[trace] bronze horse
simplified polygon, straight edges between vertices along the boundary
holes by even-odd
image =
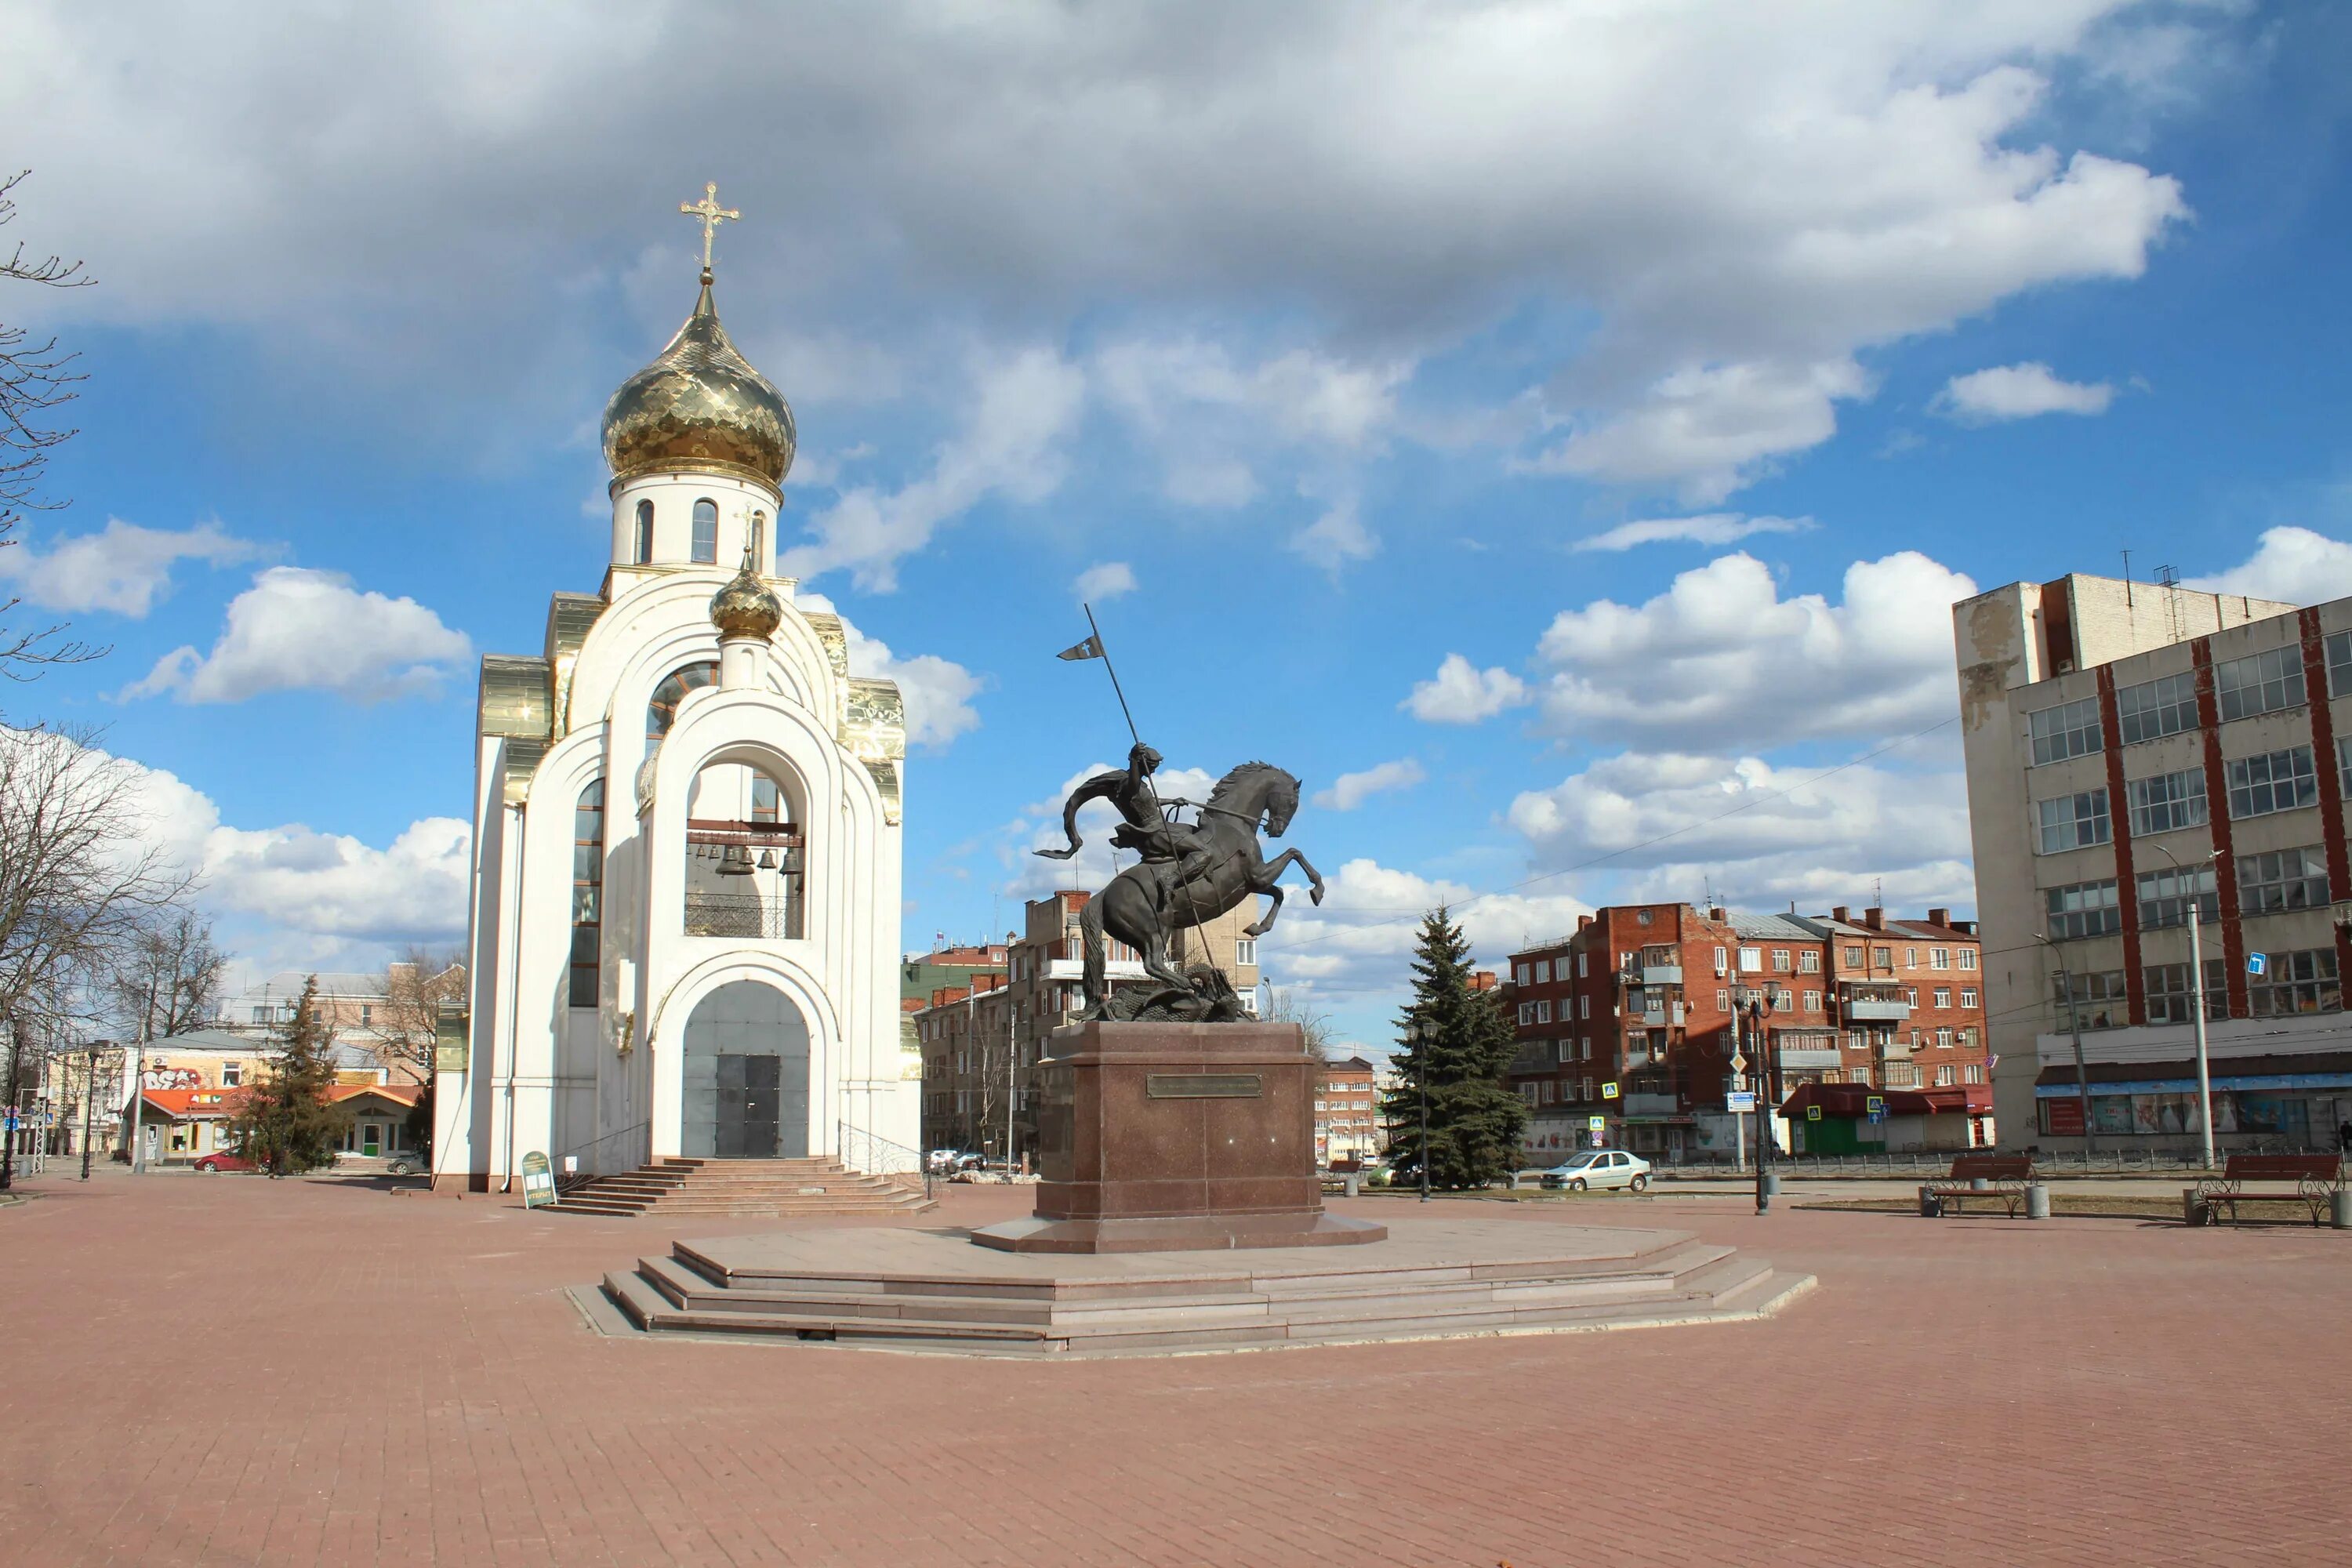
[[[1201,812],[1195,833],[1206,845],[1205,865],[1191,878],[1179,880],[1177,862],[1150,859],[1121,871],[1088,902],[1083,913],[1085,1016],[1102,1017],[1110,994],[1106,977],[1105,931],[1139,952],[1146,973],[1163,986],[1181,990],[1193,988],[1171,962],[1171,937],[1177,931],[1203,925],[1234,910],[1249,895],[1265,895],[1271,901],[1263,917],[1244,930],[1254,939],[1274,925],[1284,898],[1277,878],[1294,863],[1310,879],[1310,900],[1319,905],[1325,891],[1318,871],[1294,847],[1268,862],[1261,857],[1258,833],[1277,838],[1286,830],[1299,805],[1301,784],[1289,773],[1263,762],[1249,762],[1234,768],[1217,784]]]

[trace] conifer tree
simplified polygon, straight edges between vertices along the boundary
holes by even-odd
[[[299,1173],[331,1164],[350,1116],[332,1103],[327,1092],[332,1084],[331,1031],[319,1007],[315,975],[308,981],[291,1018],[279,1026],[269,1074],[247,1089],[231,1128],[244,1152],[274,1176]]]
[[[1402,1051],[1392,1058],[1400,1079],[1383,1101],[1395,1179],[1400,1184],[1417,1180],[1423,1154],[1421,1146],[1422,1093],[1426,1086],[1429,1175],[1433,1186],[1475,1189],[1509,1174],[1517,1165],[1527,1114],[1525,1103],[1504,1081],[1517,1048],[1512,1023],[1503,1011],[1498,990],[1475,989],[1467,940],[1443,905],[1425,916],[1415,944],[1413,1000],[1399,1021]]]

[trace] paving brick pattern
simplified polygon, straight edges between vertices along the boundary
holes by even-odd
[[[646,1249],[645,1222],[526,1213],[504,1199],[395,1196],[363,1184],[106,1173],[87,1186],[53,1174],[25,1184],[41,1197],[0,1212],[0,1563],[36,1564],[1148,1564],[2314,1563],[2350,1561],[2352,1236],[2291,1226],[2197,1231],[2117,1220],[2007,1221],[1787,1211],[1759,1221],[1730,1196],[1599,1197],[1573,1205],[1479,1205],[1479,1217],[1668,1226],[1758,1249],[1822,1283],[1778,1320],[1728,1326],[1046,1364],[788,1345],[600,1338],[564,1294]],[[990,1223],[1025,1207],[1017,1191],[958,1188],[914,1225]],[[758,1221],[709,1221],[693,1235],[772,1229]],[[1393,1215],[1395,1200],[1364,1199],[1343,1212]]]

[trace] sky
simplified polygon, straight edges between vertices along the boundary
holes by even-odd
[[[20,213],[0,239],[86,259],[96,286],[65,294],[0,284],[0,321],[58,334],[89,373],[39,512],[0,559],[12,624],[63,618],[108,657],[0,693],[6,718],[82,725],[141,769],[148,833],[199,870],[222,932],[251,967],[370,968],[400,946],[463,939],[477,658],[538,650],[549,593],[595,589],[610,547],[597,421],[610,390],[658,350],[692,306],[700,228],[677,207],[719,183],[718,304],[735,342],[792,401],[802,438],[779,526],[786,569],[855,626],[854,665],[908,690],[904,946],[1007,931],[1024,899],[1108,868],[1038,859],[1065,788],[1128,744],[1100,664],[1057,662],[1093,604],[1139,724],[1182,794],[1257,757],[1298,774],[1309,798],[1286,836],[1327,879],[1319,909],[1297,887],[1260,950],[1269,978],[1358,1041],[1385,1045],[1420,911],[1451,903],[1488,965],[1608,901],[1678,898],[1754,909],[1973,906],[1948,605],[2002,582],[2131,568],[2305,603],[2352,593],[2352,335],[2343,301],[2352,16],[2336,7],[2241,4],[1317,4],[332,5],[252,8],[235,29],[184,7],[0,1],[0,84]]]

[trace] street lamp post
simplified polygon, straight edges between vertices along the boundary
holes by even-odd
[[[1755,1052],[1750,1082],[1753,1088],[1757,1131],[1756,1211],[1760,1215],[1769,1212],[1771,1183],[1770,1167],[1774,1144],[1769,1123],[1769,1082],[1767,1061],[1769,1034],[1764,1021],[1775,1012],[1768,992],[1743,986],[1735,1000],[1735,1047],[1738,1050],[1739,1020],[1745,1017],[1747,1048]]]
[[[80,1177],[85,1182],[91,1178],[91,1147],[98,1056],[100,1042],[93,1041],[86,1047],[86,1073]]]
[[[2190,986],[2192,996],[2202,1167],[2209,1170],[2214,1166],[2213,1121],[2208,1043],[2208,1007],[2202,976],[2201,924],[2201,893],[2192,881],[2185,889],[2190,954]],[[2161,845],[2150,843],[2147,847],[2164,855],[2179,877],[2184,870],[2177,858]],[[2200,867],[2212,865],[2221,855],[2218,849],[2206,856]]]
[[[2035,932],[2034,939],[2050,949],[2059,965],[2067,999],[2068,1019],[2077,1075],[2078,1093],[2085,1147],[2086,1160],[2096,1155],[2095,1140],[2089,1103],[2085,1058],[2080,1035],[2078,1005],[2072,984],[2071,973],[2061,949],[2044,933]]]
[[[1420,1202],[1430,1201],[1427,1076],[1423,1047],[1431,1031],[1417,1012],[1407,1031],[1407,1038],[1411,1045],[1419,1103],[1419,1141],[1417,1153]]]

